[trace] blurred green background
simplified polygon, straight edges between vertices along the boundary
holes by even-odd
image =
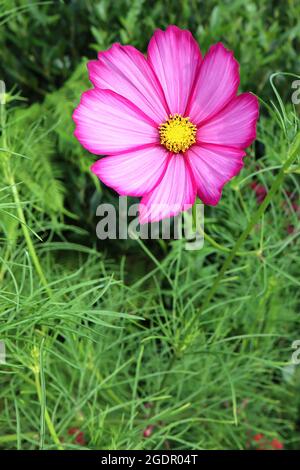
[[[45,1],[35,2],[4,0],[0,1],[0,78],[6,85],[6,94],[1,106],[0,176],[0,340],[6,345],[6,363],[0,365],[0,448],[22,449],[253,449],[300,448],[299,405],[300,367],[291,362],[293,340],[299,340],[299,158],[287,170],[275,195],[223,276],[209,305],[206,299],[228,255],[270,189],[299,134],[299,106],[292,105],[293,82],[300,74],[300,3],[296,1],[133,1]],[[171,24],[190,29],[204,54],[211,44],[221,41],[234,52],[241,66],[241,91],[251,91],[260,97],[261,109],[257,140],[248,150],[244,169],[224,190],[221,202],[216,208],[205,207],[205,244],[202,250],[191,252],[185,250],[184,240],[160,241],[115,240],[102,242],[96,239],[96,207],[102,202],[118,203],[117,195],[94,178],[88,169],[95,158],[82,148],[73,135],[74,126],[71,115],[83,91],[90,87],[85,63],[114,42],[130,44],[145,52],[153,31]]]

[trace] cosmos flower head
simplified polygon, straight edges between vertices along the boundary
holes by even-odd
[[[259,115],[257,98],[250,93],[238,94],[239,80],[239,66],[232,53],[220,43],[212,45],[204,58],[196,41],[190,32],[171,25],[165,31],[156,30],[150,41],[146,57],[134,47],[115,44],[108,50],[99,53],[98,60],[88,62],[89,77],[94,88],[83,93],[80,103],[72,115],[76,126],[75,135],[81,144],[93,154],[105,156],[93,164],[91,169],[104,184],[114,189],[119,195],[141,197],[139,216],[140,223],[152,222],[176,215],[194,204],[197,194],[204,204],[215,205],[219,203],[224,185],[242,170],[245,150],[256,138],[256,123]]]

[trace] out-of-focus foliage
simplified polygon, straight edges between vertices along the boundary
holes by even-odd
[[[27,97],[42,98],[47,92],[56,90],[70,75],[83,56],[94,57],[97,51],[107,48],[114,42],[129,43],[145,51],[150,37],[156,27],[164,28],[169,24],[176,24],[180,27],[190,29],[198,40],[203,51],[207,50],[212,43],[222,41],[228,48],[232,48],[241,64],[242,84],[245,89],[250,87],[254,92],[265,93],[264,87],[268,80],[271,71],[288,70],[300,73],[299,54],[300,44],[299,3],[295,0],[265,0],[261,1],[225,0],[221,2],[214,0],[168,0],[164,1],[126,0],[101,0],[97,1],[85,0],[53,1],[29,2],[25,0],[1,0],[0,76],[4,77],[9,88],[17,83]]]

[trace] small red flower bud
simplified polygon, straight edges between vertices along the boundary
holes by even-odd
[[[82,431],[78,433],[75,438],[75,442],[80,445],[85,445],[85,441],[84,434]]]
[[[154,429],[154,426],[152,425],[150,425],[144,430],[143,435],[146,438],[150,437]]]
[[[75,436],[74,441],[77,444],[81,445],[85,445],[86,441],[85,442],[84,434],[80,429],[76,427],[71,427],[73,428],[69,428],[68,433],[68,435],[72,435]]]
[[[73,435],[79,432],[79,428],[73,427],[71,428],[69,428],[68,431],[68,435]]]
[[[290,224],[289,224],[286,229],[288,234],[290,235],[294,233],[295,229],[294,225]]]
[[[284,446],[283,447],[282,441],[281,443],[278,439],[274,438],[271,442],[271,447],[274,449],[278,450],[282,450]]]
[[[265,198],[267,194],[267,190],[265,186],[254,181],[254,182],[251,183],[250,187],[254,190],[256,197],[256,199],[258,204],[261,204]]]

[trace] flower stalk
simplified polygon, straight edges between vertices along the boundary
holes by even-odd
[[[4,172],[7,182],[11,188],[12,193],[13,197],[16,207],[18,218],[22,228],[23,233],[28,249],[31,258],[37,273],[40,279],[42,284],[45,288],[50,297],[52,293],[45,276],[33,243],[31,237],[26,221],[25,215],[23,210],[14,176],[10,166],[10,153],[8,148],[6,136],[6,121],[5,104],[1,104],[1,126],[3,147],[4,161],[3,160],[4,168]],[[2,276],[3,278],[3,271]]]
[[[258,222],[280,187],[285,175],[290,167],[294,162],[300,150],[300,132],[298,132],[291,146],[286,160],[274,181],[267,195],[257,210],[251,218],[246,228],[237,241],[223,265],[206,298],[201,308],[200,313],[204,312],[210,303],[225,273],[229,267],[232,261],[238,253],[241,247],[254,227]]]

